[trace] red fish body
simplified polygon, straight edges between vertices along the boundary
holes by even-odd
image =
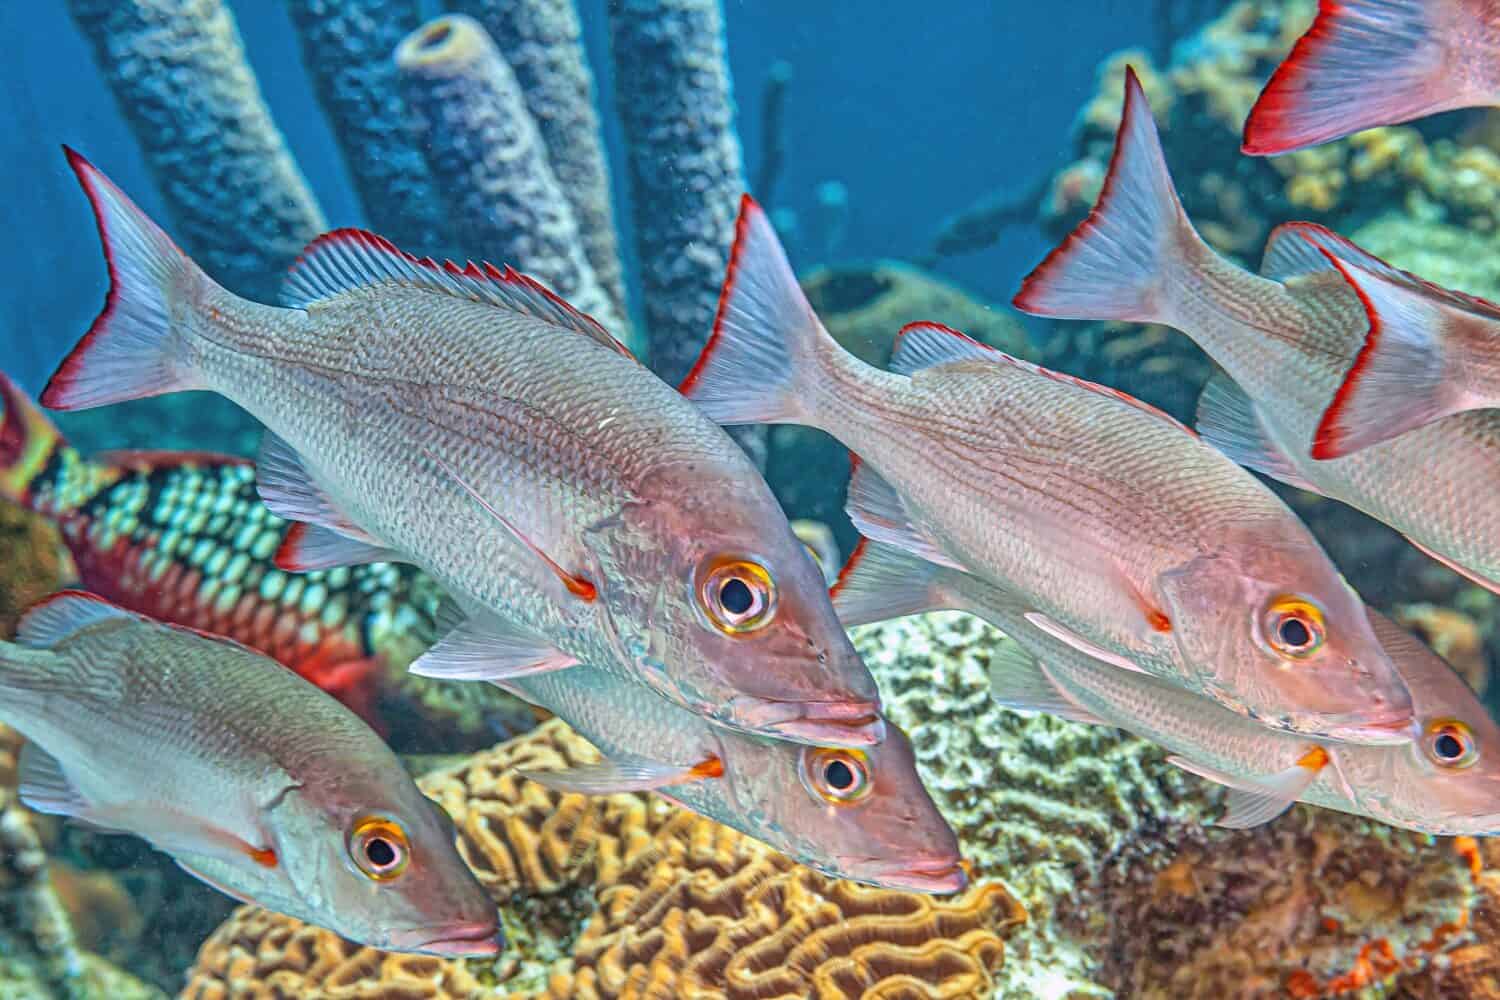
[[[85,459],[7,378],[0,372],[0,497],[23,505],[55,522],[74,560],[81,586],[132,611],[231,638],[271,656],[335,696],[380,730],[376,701],[382,657],[399,644],[412,656],[430,642],[435,630],[431,616],[440,595],[435,583],[411,566],[380,563],[293,574],[276,569],[272,561],[289,525],[268,511],[257,496],[253,464],[238,457],[194,452],[124,452]]]

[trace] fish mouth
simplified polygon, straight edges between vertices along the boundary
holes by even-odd
[[[969,882],[969,866],[961,859],[943,858],[912,862],[908,861],[869,867],[861,871],[860,877],[882,887],[935,894],[949,894],[959,892],[966,888]]]
[[[504,933],[495,921],[474,921],[455,923],[436,928],[426,927],[392,933],[387,949],[450,957],[482,957],[497,955],[505,945]]]
[[[731,700],[720,715],[722,722],[752,733],[821,746],[868,747],[879,745],[885,739],[886,725],[879,712],[879,702],[860,701],[794,702],[740,696]]]
[[[1378,714],[1368,713],[1332,718],[1326,729],[1326,736],[1330,739],[1357,744],[1390,746],[1407,744],[1416,737],[1416,722],[1411,712],[1402,714],[1390,713]]]

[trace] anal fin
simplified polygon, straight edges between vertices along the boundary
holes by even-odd
[[[1271,438],[1248,395],[1225,373],[1217,373],[1207,383],[1198,401],[1196,426],[1203,439],[1236,463],[1269,476],[1294,487],[1312,492],[1320,492],[1298,470],[1295,463]]]
[[[640,756],[618,756],[593,764],[578,765],[562,770],[520,770],[522,776],[560,792],[590,795],[605,795],[623,792],[649,791],[689,782],[721,777],[723,773],[722,761],[712,754],[697,764],[687,767],[655,761]]]
[[[910,552],[931,563],[960,570],[966,570],[915,524],[902,499],[893,486],[864,461],[854,457],[847,499],[846,510],[856,529],[873,540],[887,543]]]
[[[1008,708],[1040,712],[1080,723],[1105,725],[1109,724],[1071,699],[1049,674],[1034,655],[1014,639],[1010,637],[991,649],[989,671],[992,696],[996,703]]]
[[[67,777],[59,761],[40,747],[35,741],[29,740],[23,744],[18,761],[19,793],[23,804],[37,812],[74,817],[87,821],[88,804]]]
[[[1329,752],[1321,746],[1311,744],[1305,753],[1290,767],[1278,773],[1259,778],[1241,778],[1177,755],[1169,756],[1168,761],[1179,768],[1229,788],[1226,812],[1216,825],[1233,829],[1244,829],[1264,824],[1281,815],[1301,797],[1330,762]]]
[[[327,526],[296,521],[291,526],[274,556],[273,561],[277,568],[292,572],[302,572],[378,562],[408,562],[408,558],[403,554],[373,542],[349,536]]]

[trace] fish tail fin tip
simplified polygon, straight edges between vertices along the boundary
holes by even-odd
[[[1486,326],[1500,330],[1500,307],[1441,289],[1402,275],[1399,280],[1329,254],[1328,258],[1355,291],[1366,313],[1368,326],[1365,341],[1319,422],[1310,454],[1317,460],[1334,459],[1392,438],[1456,412],[1489,403],[1471,397],[1454,375],[1464,361],[1449,354],[1470,338],[1447,336],[1463,327]],[[1493,341],[1493,332],[1483,339]]]
[[[1439,5],[1427,0],[1324,0],[1313,23],[1267,82],[1245,122],[1241,150],[1248,155],[1276,155],[1331,141],[1371,127],[1395,124],[1476,101],[1469,75],[1450,63],[1455,53],[1461,60],[1468,48],[1448,45],[1445,39],[1455,26],[1442,24],[1433,9],[1444,5],[1458,12],[1463,4]]]
[[[744,195],[711,334],[697,361],[678,389],[717,424],[805,421],[816,371],[812,356],[825,332],[801,289],[767,214],[749,195]]]
[[[45,468],[49,459],[57,448],[66,446],[66,442],[55,425],[15,383],[8,375],[0,371],[0,498],[24,506],[30,504],[33,481]]]
[[[64,360],[41,395],[41,402],[52,409],[73,410],[198,387],[190,376],[175,369],[171,358],[172,300],[183,288],[207,278],[176,246],[168,236],[137,207],[124,192],[75,150],[64,146],[65,154],[88,198],[95,217],[111,282],[103,309],[80,342]]]
[[[1012,303],[1023,312],[1057,318],[1165,322],[1170,319],[1165,283],[1167,265],[1184,244],[1198,240],[1178,201],[1146,96],[1133,69],[1127,67],[1124,107],[1109,168],[1098,200],[1087,218],[1025,278]]]

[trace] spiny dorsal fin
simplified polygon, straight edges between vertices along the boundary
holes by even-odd
[[[911,375],[925,369],[963,360],[997,361],[1004,357],[1001,353],[947,326],[930,322],[913,322],[903,327],[898,332],[889,368],[893,373]]]
[[[88,627],[105,621],[140,620],[138,616],[95,595],[75,590],[68,590],[51,595],[35,605],[23,615],[18,625],[16,641],[21,645],[31,648],[50,648]]]
[[[390,283],[426,289],[519,312],[539,320],[583,334],[625,356],[634,357],[597,322],[530,277],[507,265],[503,271],[488,263],[467,262],[464,266],[410,255],[375,233],[346,227],[326,233],[309,244],[289,271],[281,294],[285,305],[301,309],[354,289]]]
[[[1154,406],[1119,390],[1038,365],[1010,355],[981,343],[956,330],[932,322],[919,322],[906,325],[899,333],[890,366],[893,372],[909,375],[921,370],[959,362],[978,361],[1011,366],[1020,370],[1117,400],[1158,418],[1195,437],[1197,433]]]

